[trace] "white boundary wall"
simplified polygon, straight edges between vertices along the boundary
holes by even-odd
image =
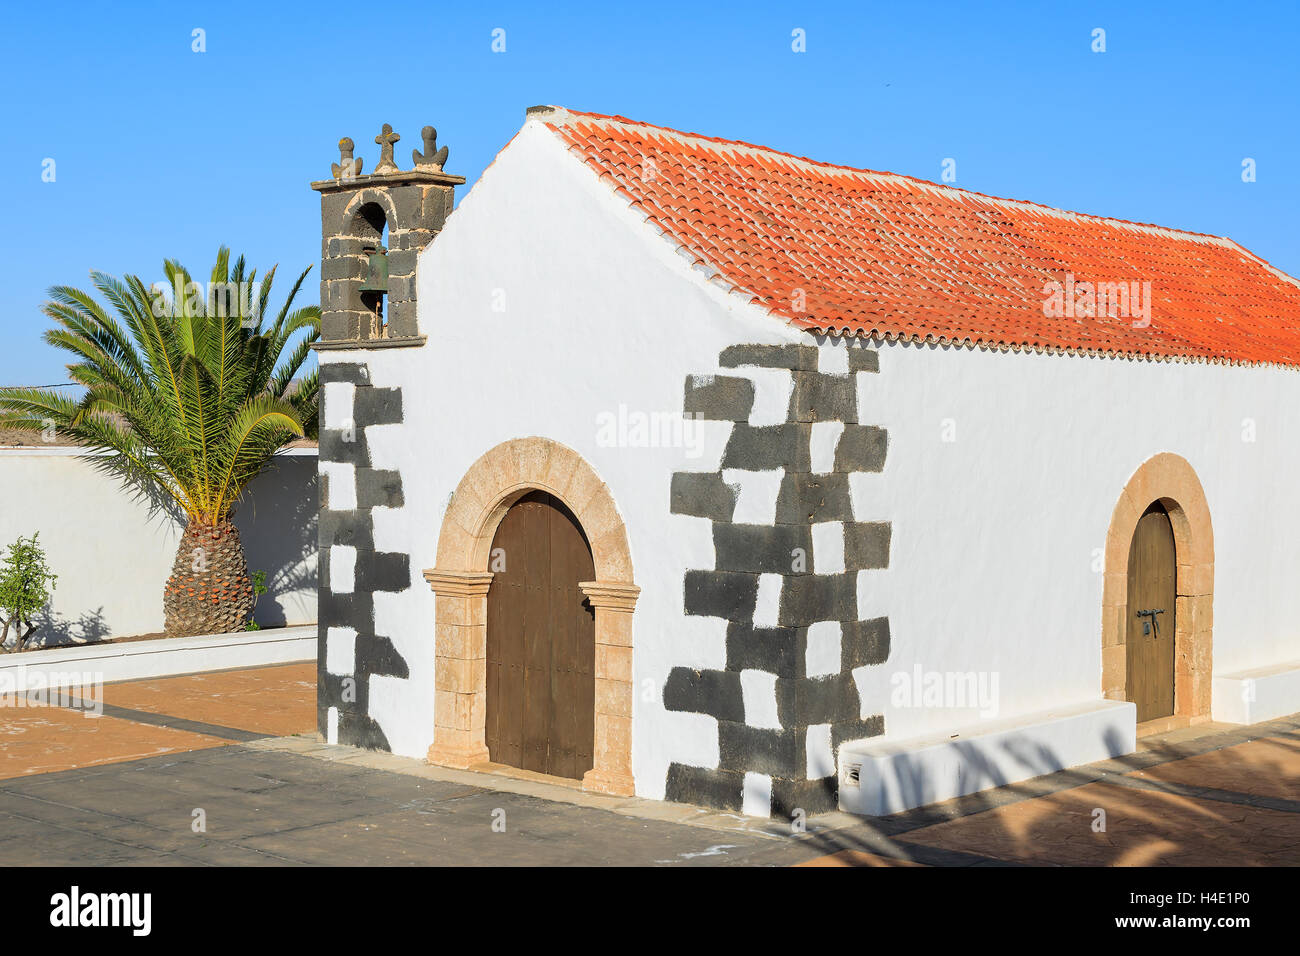
[[[183,525],[125,489],[117,479],[98,471],[82,449],[59,447],[0,447],[0,549],[37,531],[57,582],[48,614],[37,617],[33,646],[52,646],[156,632],[163,630],[162,592],[173,564]],[[310,448],[285,450],[250,486],[234,517],[251,570],[266,570],[269,593],[258,600],[256,618],[264,626],[297,625],[316,621],[316,451]]]

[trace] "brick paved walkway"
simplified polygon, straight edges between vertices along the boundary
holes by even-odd
[[[315,664],[301,664],[107,685],[102,718],[56,708],[7,708],[0,713],[0,864],[394,864],[955,866],[1024,865],[1300,865],[1300,715],[1252,728],[1205,726],[1145,739],[1138,754],[878,820],[831,813],[811,819],[806,833],[792,833],[788,825],[653,801],[604,797],[532,780],[447,770],[403,758],[322,744],[315,737]],[[200,808],[207,828],[196,834],[191,823]]]

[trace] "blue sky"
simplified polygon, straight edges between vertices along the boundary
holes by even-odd
[[[395,0],[383,4],[255,3],[11,4],[0,44],[5,71],[0,168],[10,212],[0,239],[4,281],[0,285],[0,385],[40,385],[66,381],[63,357],[39,338],[49,322],[38,311],[50,284],[87,286],[91,268],[157,281],[164,257],[177,257],[196,273],[207,273],[219,244],[227,244],[262,268],[280,262],[283,284],[309,264],[314,269],[300,302],[316,302],[320,203],[307,183],[327,176],[340,136],[352,136],[369,170],[379,154],[372,140],[385,121],[403,136],[395,155],[405,168],[424,124],[434,124],[451,152],[447,168],[473,182],[522,123],[525,107],[546,102],[766,145],[816,159],[938,180],[945,158],[956,160],[957,186],[1076,210],[1230,236],[1285,271],[1300,276],[1300,176],[1300,108],[1300,3],[1150,3],[850,3],[408,4]],[[1256,160],[1257,182],[1241,182],[1244,158]],[[806,53],[791,51],[794,29],[806,31]],[[1106,53],[1091,51],[1095,28],[1105,29]],[[495,28],[505,29],[506,52],[491,52]],[[194,29],[205,30],[206,53],[192,51]],[[46,159],[54,159],[54,182],[41,181]]]

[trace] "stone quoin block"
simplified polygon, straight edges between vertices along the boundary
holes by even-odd
[[[670,672],[664,686],[663,699],[665,708],[670,711],[706,714],[721,720],[744,723],[744,709],[741,682],[739,673],[709,669],[699,670],[676,666]]]
[[[402,394],[400,389],[371,387],[367,389],[358,389],[354,401],[354,414],[359,426],[365,426],[400,423],[403,419],[402,414]]]
[[[822,621],[844,621],[857,619],[857,579],[854,573],[839,574],[787,576],[782,583],[778,624],[785,627],[798,627]]]
[[[780,677],[803,677],[807,628],[760,628],[747,623],[728,622],[726,638],[726,670],[733,671],[756,669],[773,673]]]
[[[689,570],[685,574],[684,593],[684,607],[687,614],[718,617],[738,621],[752,620],[757,598],[758,574],[723,571]]]
[[[856,684],[850,672],[825,677],[785,679],[778,680],[776,690],[778,712],[782,727],[805,729],[812,724],[831,724],[859,719],[860,705]]]
[[[719,769],[745,771],[788,777],[801,773],[806,761],[806,747],[805,734],[801,730],[757,728],[741,723],[720,720],[718,724],[719,740]]]
[[[341,511],[324,510],[318,517],[318,540],[323,552],[332,545],[348,546],[362,550],[374,550],[373,533],[369,516],[357,510]]]
[[[772,816],[787,819],[793,818],[798,811],[810,815],[834,811],[838,805],[837,777],[831,776],[817,780],[774,777],[772,783]]]
[[[402,484],[400,473],[396,471],[367,468],[356,468],[357,499],[359,508],[387,507],[392,508],[402,507],[404,503]]]
[[[356,640],[356,666],[358,674],[391,676],[403,679],[409,679],[409,667],[392,642],[388,637],[369,634],[358,636]]]
[[[815,422],[836,421],[856,423],[857,419],[856,381],[852,375],[828,375],[820,372],[798,371],[794,373],[794,388],[790,399],[789,420],[800,422]]]
[[[870,569],[881,569],[889,567],[889,553],[892,530],[889,522],[867,522],[863,523],[847,523],[844,528],[844,558],[846,570],[851,571]]]
[[[368,366],[360,363],[330,362],[321,364],[319,368],[320,382],[322,386],[335,383],[348,383],[358,386],[370,386],[370,380]]]
[[[811,425],[798,423],[767,426],[753,426],[738,423],[733,429],[725,447],[722,460],[722,468],[752,471],[765,471],[783,468],[792,471],[806,472],[811,470],[810,440],[811,436]]]
[[[832,727],[832,745],[837,753],[839,748],[844,742],[864,739],[881,735],[884,731],[884,719],[882,714],[874,714],[865,718],[838,721]]]
[[[853,515],[847,474],[838,473],[822,474],[806,474],[788,473],[782,479],[776,505],[775,521],[779,524],[811,524],[835,521],[851,521]]]
[[[743,796],[744,772],[703,768],[674,763],[668,769],[665,796],[667,800],[713,807],[734,812],[741,811]]]
[[[890,648],[890,633],[889,622],[886,617],[863,621],[846,621],[842,623],[842,634],[841,651],[844,670],[883,663],[888,657]]]
[[[840,437],[835,456],[835,471],[840,472],[879,472],[883,470],[887,452],[887,433],[885,429],[876,426],[858,425],[846,425],[844,432]]]
[[[370,592],[381,591],[395,592],[404,590],[410,586],[409,555],[402,553],[394,553],[371,551],[357,551],[356,584],[357,589]]]
[[[717,473],[676,472],[672,476],[670,492],[670,513],[708,518],[718,521],[732,521],[738,492]]]
[[[848,352],[849,371],[853,373],[862,372],[879,372],[879,354],[876,349],[866,348],[850,348]]]
[[[748,420],[754,402],[755,392],[754,383],[749,379],[727,376],[688,376],[685,383],[684,411],[707,420],[735,421],[740,422]]]
[[[818,350],[816,346],[808,345],[789,344],[787,345],[733,345],[724,349],[720,356],[719,365],[725,368],[752,366],[798,370],[816,370],[818,362]]]
[[[325,429],[320,431],[318,437],[318,455],[321,462],[352,464],[358,467],[368,467],[370,463],[368,447],[362,427],[358,424],[356,428],[350,430],[338,429]],[[365,390],[358,389],[358,396]]]
[[[786,574],[807,573],[811,567],[812,536],[809,527],[794,525],[759,525],[715,523],[713,529],[716,570],[725,570]],[[794,571],[797,560],[803,570]]]

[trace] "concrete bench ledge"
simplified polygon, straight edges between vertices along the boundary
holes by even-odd
[[[312,624],[224,634],[67,646],[0,656],[0,687],[11,691],[41,685],[52,687],[67,686],[86,680],[110,682],[312,660],[317,656],[317,625]]]
[[[1212,718],[1216,721],[1228,723],[1249,724],[1272,720],[1300,711],[1300,661],[1293,661],[1214,676],[1212,690]]]
[[[877,738],[845,743],[839,749],[839,804],[842,811],[873,816],[882,816],[1081,765],[1124,755],[1136,749],[1136,706],[1130,702],[1105,700],[1058,708],[1034,714],[983,722],[957,732],[894,740]]]

